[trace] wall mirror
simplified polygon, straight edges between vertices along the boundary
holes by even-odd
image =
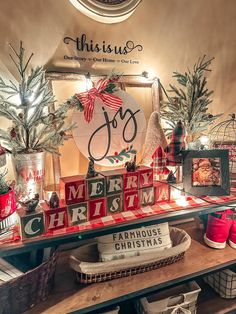
[[[111,24],[112,23],[118,23],[123,21],[127,19],[134,12],[136,8],[141,2],[141,0],[92,0],[94,1],[88,0],[69,0],[74,6],[76,8],[82,13],[91,18],[99,22]]]
[[[71,134],[71,139],[65,142],[65,144],[59,149],[61,156],[54,156],[48,155],[46,161],[48,167],[46,168],[51,170],[46,174],[45,185],[58,184],[61,176],[67,176],[86,173],[88,163],[87,159],[79,151]],[[125,91],[135,98],[143,110],[147,123],[151,113],[155,110],[159,111],[159,98],[158,79],[150,79],[144,74],[137,75],[123,75],[117,84],[120,89]],[[73,73],[47,72],[46,75],[51,85],[56,101],[52,106],[52,110],[59,104],[64,102],[76,93],[83,92],[91,88],[91,81],[95,83],[100,79],[106,76],[90,76],[91,80],[89,80],[88,75]],[[106,170],[108,167],[96,166],[96,170]],[[69,112],[68,118],[71,122],[73,112]]]

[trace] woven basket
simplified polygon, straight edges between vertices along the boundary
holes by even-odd
[[[157,292],[146,297],[144,297],[135,301],[135,306],[137,314],[162,314],[183,313],[181,314],[187,313],[196,314],[197,306],[197,302],[198,296],[201,290],[198,284],[194,281],[187,283],[170,288],[160,292]]]
[[[49,258],[48,260],[44,262],[39,266],[25,273],[21,276],[13,279],[5,283],[0,285],[0,314],[18,314],[22,313],[28,309],[45,300],[49,294],[53,286],[54,281],[54,277],[58,253],[56,250]]]
[[[104,262],[99,262],[99,255],[96,243],[91,243],[80,247],[72,252],[70,259],[70,266],[75,272],[77,281],[81,283],[94,283],[133,275],[156,269],[176,262],[183,258],[186,250],[190,247],[191,239],[189,235],[183,230],[172,227],[170,230],[170,235],[173,245],[170,249],[167,249],[160,252],[153,252],[138,256]]]
[[[211,274],[207,276],[203,277],[203,280],[213,288],[222,298],[231,299],[236,297],[236,275],[235,266],[234,269],[227,269]]]

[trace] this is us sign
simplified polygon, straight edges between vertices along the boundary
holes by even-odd
[[[69,61],[77,61],[81,63],[91,62],[96,63],[98,62],[112,64],[139,64],[139,60],[135,59],[131,56],[133,52],[143,52],[143,47],[140,43],[136,43],[132,40],[128,40],[120,45],[113,43],[108,42],[105,40],[98,42],[90,38],[85,34],[83,34],[75,38],[67,36],[63,40],[64,44],[70,46],[76,52],[73,54],[64,54],[64,60]],[[116,56],[115,60],[112,56]],[[117,58],[118,55],[121,58]]]

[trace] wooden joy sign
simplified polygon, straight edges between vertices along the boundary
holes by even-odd
[[[91,157],[97,164],[107,166],[122,165],[142,149],[145,137],[146,125],[145,115],[139,105],[132,96],[123,91],[119,90],[113,94],[122,100],[122,105],[117,112],[113,109],[106,107],[101,100],[97,99],[96,98],[92,120],[88,123],[84,118],[84,113],[77,111],[73,114],[73,121],[78,125],[73,131],[73,136],[76,144],[81,153],[87,158]]]

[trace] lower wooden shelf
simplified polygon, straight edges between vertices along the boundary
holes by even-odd
[[[198,302],[197,313],[202,314],[235,314],[236,312],[236,299],[226,299],[222,298],[208,285],[201,280],[198,282],[202,290],[199,296]]]
[[[222,250],[216,250],[208,248],[203,241],[203,232],[192,225],[182,225],[180,227],[186,230],[192,238],[191,248],[187,251],[183,260],[174,264],[155,270],[141,274],[97,284],[85,285],[79,285],[74,282],[73,274],[69,267],[67,262],[68,256],[68,252],[63,252],[59,261],[56,277],[55,288],[53,294],[49,297],[47,301],[26,312],[28,314],[45,314],[86,313],[103,308],[103,307],[139,297],[153,292],[194,278],[213,271],[228,267],[236,262],[236,251],[228,246]],[[215,312],[206,312],[212,314]]]

